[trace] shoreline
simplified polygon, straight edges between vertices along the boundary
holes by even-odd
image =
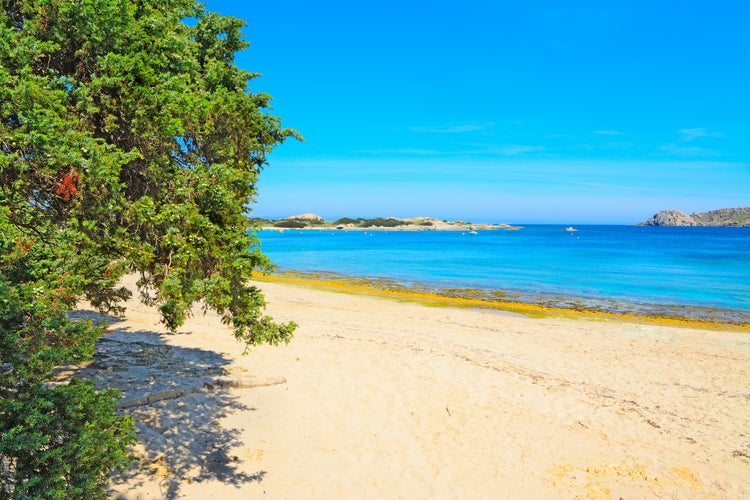
[[[283,219],[274,220],[270,219],[254,219],[261,230],[280,231],[295,230],[374,231],[463,231],[486,230],[521,230],[524,226],[516,226],[505,223],[491,223],[485,222],[475,223],[458,220],[443,220],[430,217],[416,217],[406,218],[390,217],[386,218],[378,217],[373,219],[359,218],[344,218],[333,221],[328,221],[321,217],[314,214],[303,214]]]
[[[465,224],[448,223],[432,226],[404,225],[392,227],[375,226],[369,227],[364,227],[349,225],[342,227],[319,225],[321,226],[309,226],[297,228],[291,227],[261,226],[257,231],[274,231],[278,232],[293,231],[332,231],[337,232],[358,231],[371,232],[408,231],[416,232],[431,231],[451,231],[458,232],[506,230],[511,231],[521,230],[525,226],[517,226],[505,224]]]
[[[528,293],[499,291],[479,288],[439,287],[416,282],[404,283],[394,279],[350,276],[332,272],[283,270],[267,275],[255,274],[253,280],[261,282],[280,283],[357,295],[359,294],[440,307],[502,311],[534,318],[565,318],[624,322],[716,330],[750,332],[750,311],[707,307],[664,304],[642,304],[601,299],[596,306],[593,300],[580,297],[542,296]]]

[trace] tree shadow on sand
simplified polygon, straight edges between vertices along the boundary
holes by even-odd
[[[89,364],[74,371],[76,376],[93,380],[98,388],[116,388],[124,395],[117,412],[130,415],[135,419],[139,443],[134,451],[139,460],[133,467],[112,478],[113,487],[121,493],[114,498],[126,499],[127,492],[139,489],[147,483],[157,483],[164,498],[176,498],[183,484],[214,480],[240,488],[244,484],[262,481],[266,471],[244,472],[243,461],[230,450],[241,445],[240,430],[222,427],[220,419],[237,411],[253,411],[229,391],[220,388],[215,381],[230,374],[229,368],[230,360],[212,351],[171,346],[165,340],[165,335],[147,331],[133,331],[126,328],[117,328],[118,318],[100,315],[92,311],[78,311],[75,316],[107,321],[110,325],[110,333],[97,341],[97,353]]]

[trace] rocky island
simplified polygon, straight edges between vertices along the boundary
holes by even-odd
[[[641,226],[712,226],[717,227],[721,226],[746,227],[750,227],[750,207],[740,207],[738,208],[725,208],[702,213],[693,213],[688,215],[678,210],[670,210],[660,211],[646,221],[637,224]]]
[[[282,219],[275,220],[271,219],[252,219],[255,224],[263,229],[273,229],[277,230],[292,229],[329,230],[333,229],[340,230],[406,230],[410,231],[421,230],[447,230],[462,231],[485,230],[518,230],[522,227],[505,224],[473,223],[458,220],[454,221],[443,220],[427,217],[402,218],[390,217],[384,218],[380,217],[374,218],[354,218],[344,217],[331,222],[317,215],[309,213],[307,214],[295,215]]]

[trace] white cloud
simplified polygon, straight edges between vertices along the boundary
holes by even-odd
[[[725,136],[720,132],[716,132],[710,131],[705,128],[691,128],[687,129],[682,129],[676,132],[680,135],[680,139],[684,141],[691,141],[700,138],[722,138]]]
[[[624,132],[623,132],[615,130],[597,130],[593,133],[599,135],[617,136],[621,136],[628,135]]]
[[[446,154],[445,151],[434,149],[412,148],[386,148],[384,149],[371,149],[353,150],[352,153],[357,154],[380,155],[439,155]]]
[[[491,149],[491,152],[496,153],[507,156],[515,156],[523,154],[528,153],[536,152],[545,150],[546,148],[542,146],[518,145],[509,145],[499,146]]]
[[[445,127],[435,126],[421,126],[409,127],[409,131],[420,133],[441,133],[450,134],[471,132],[485,130],[491,128],[493,124],[463,124]]]
[[[661,147],[662,150],[668,153],[679,156],[688,157],[699,157],[714,156],[718,154],[715,151],[705,148],[693,146],[682,146],[674,144],[666,144]]]

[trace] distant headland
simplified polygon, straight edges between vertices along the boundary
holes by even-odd
[[[678,210],[667,210],[658,212],[652,217],[646,221],[637,224],[641,226],[718,226],[746,227],[750,226],[750,207],[741,207],[737,208],[725,208],[702,213],[694,213],[688,215]]]
[[[255,218],[251,220],[263,229],[281,230],[285,229],[336,230],[403,230],[412,231],[423,230],[462,231],[485,230],[517,230],[523,227],[504,224],[474,223],[457,220],[455,221],[443,220],[427,217],[401,218],[392,217],[384,218],[354,218],[344,217],[331,222],[317,215],[308,212],[307,214],[294,215],[283,219],[269,219]]]

